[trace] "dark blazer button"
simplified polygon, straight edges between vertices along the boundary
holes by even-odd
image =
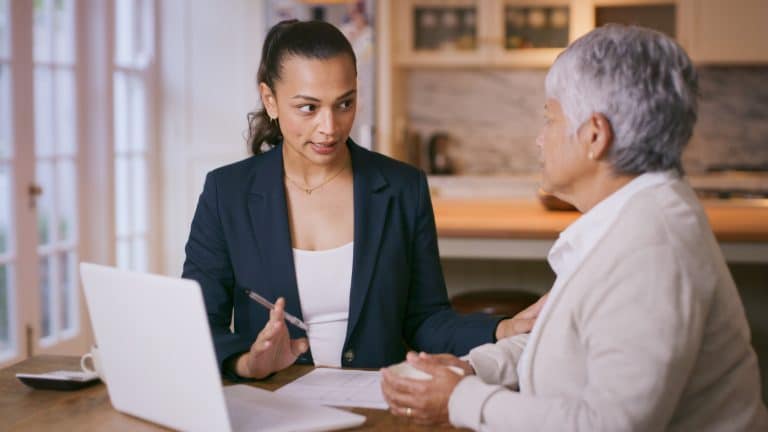
[[[346,363],[350,363],[354,360],[355,354],[353,349],[348,349],[348,350],[344,352],[343,356],[344,360]]]

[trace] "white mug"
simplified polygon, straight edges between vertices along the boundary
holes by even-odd
[[[96,373],[103,381],[103,374],[100,361],[98,347],[95,345],[93,345],[90,351],[86,353],[81,357],[80,362],[81,369],[85,372],[90,373]],[[88,365],[88,359],[90,359],[91,366]]]

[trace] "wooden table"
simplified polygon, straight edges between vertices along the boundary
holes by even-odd
[[[100,384],[76,391],[58,391],[36,390],[27,387],[15,378],[17,372],[40,373],[55,370],[79,370],[79,358],[62,356],[36,356],[0,371],[0,431],[10,430],[29,431],[71,430],[84,431],[153,431],[166,429],[148,422],[121,413],[113,409],[104,384]],[[364,426],[354,430],[384,430],[417,431],[452,430],[451,426],[433,427],[424,427],[413,424],[405,419],[393,416],[388,411],[371,409],[353,408],[348,410],[367,416]],[[293,366],[269,379],[253,385],[269,390],[274,390],[313,370],[311,366]]]

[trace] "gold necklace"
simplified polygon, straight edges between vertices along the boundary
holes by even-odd
[[[285,178],[297,188],[302,191],[309,195],[314,191],[329,183],[339,175],[347,168],[348,164],[344,164],[341,169],[336,172],[319,184],[313,187],[308,187],[304,184],[300,184],[285,173]]]

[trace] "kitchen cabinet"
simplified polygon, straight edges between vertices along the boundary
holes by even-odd
[[[594,28],[609,23],[617,23],[627,25],[637,25],[657,30],[679,40],[679,30],[681,26],[682,15],[678,13],[679,8],[676,0],[592,0],[587,2],[594,16]]]
[[[401,160],[408,160],[407,137],[407,106],[409,102],[406,87],[409,71],[424,68],[548,67],[567,44],[594,26],[594,18],[590,8],[591,0],[399,0],[377,2],[376,17],[376,28],[384,30],[376,32],[377,60],[377,95],[375,145],[377,151]]]
[[[397,39],[395,45],[395,65],[407,67],[485,67],[492,66],[547,67],[569,42],[589,30],[593,22],[589,17],[588,2],[581,0],[403,0],[394,3],[393,26]]]
[[[393,52],[396,65],[408,67],[493,67],[547,67],[567,44],[606,20],[641,25],[658,29],[676,38],[697,63],[768,63],[768,50],[764,43],[768,38],[768,1],[762,0],[400,0],[393,3],[392,20],[387,26],[397,38]]]
[[[487,57],[484,42],[486,30],[483,18],[488,4],[478,0],[455,0],[441,1],[419,0],[405,0],[395,2],[394,33],[398,35],[395,54],[397,65],[429,66],[444,65],[482,65]]]
[[[678,0],[683,27],[680,39],[693,61],[699,64],[768,64],[768,49],[765,44],[768,39],[768,1],[762,0]]]
[[[768,1],[764,0],[399,0],[377,2],[377,33],[377,83],[376,150],[399,159],[408,160],[407,139],[409,101],[405,86],[409,72],[423,68],[512,68],[549,67],[562,48],[564,36],[563,16],[567,22],[567,42],[571,42],[601,23],[615,21],[648,26],[672,34],[697,64],[768,64],[768,49],[764,46],[768,36]],[[633,17],[632,10],[642,11]]]
[[[593,21],[593,26],[600,25],[600,11],[622,10],[638,12],[625,24],[637,24],[657,29],[673,36],[686,50],[695,64],[719,64],[723,65],[744,64],[768,64],[768,49],[764,44],[768,37],[768,1],[762,0],[585,0],[579,5],[591,8]],[[670,10],[676,16],[670,17]],[[674,28],[673,32],[668,31],[669,27]]]

